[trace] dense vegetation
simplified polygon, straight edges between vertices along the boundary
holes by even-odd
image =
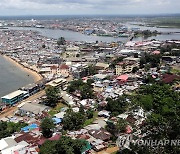
[[[85,113],[83,106],[81,106],[79,112],[73,112],[73,110],[72,109],[68,109],[63,119],[63,129],[66,130],[77,130],[83,128],[83,126],[87,125],[88,122],[89,124],[89,120],[91,123],[91,119],[93,122],[94,118],[94,113],[95,113],[92,109],[88,109]]]
[[[83,125],[86,118],[84,114],[81,114],[81,112],[77,112],[77,113],[72,111],[72,109],[71,109],[67,110],[67,111],[63,119],[63,129],[66,130],[77,130],[81,128],[82,128]]]
[[[113,116],[116,116],[126,111],[128,104],[127,99],[128,101],[127,96],[123,95],[124,96],[120,96],[118,99],[114,100],[110,98],[107,98],[107,103],[108,101],[106,108],[106,110],[110,111]]]
[[[57,41],[57,43],[60,47],[60,45],[65,45],[66,42],[64,37],[60,37]]]
[[[145,133],[149,132],[147,136],[146,135],[146,139],[159,140],[175,140],[179,139],[180,135],[180,97],[179,93],[175,92],[171,89],[169,85],[159,84],[154,84],[150,85],[142,86],[139,91],[137,96],[135,96],[134,100],[134,104],[142,106],[146,111],[151,111],[151,113],[147,120],[145,127],[141,130]],[[157,148],[145,147],[144,148],[151,153],[179,153],[180,151],[179,147],[171,146],[167,145],[167,146]],[[136,152],[141,149],[136,147]]]
[[[119,134],[121,133],[125,133],[127,125],[128,125],[128,122],[126,120],[119,118],[117,122],[118,123],[116,123],[109,121],[107,122],[106,129],[108,131],[112,134],[112,140],[116,140]]]
[[[180,45],[178,45],[174,43],[174,44],[169,45],[165,45],[160,48],[161,54],[162,54],[169,53],[165,55],[174,56],[180,56],[180,49]],[[174,50],[171,49],[179,49],[179,50],[172,51]]]
[[[81,154],[82,149],[85,147],[86,147],[86,142],[83,140],[76,139],[74,140],[69,137],[63,136],[62,135],[58,141],[49,141],[49,140],[44,143],[40,148],[40,154]]]
[[[139,90],[133,95],[129,96],[122,96],[115,100],[107,99],[108,103],[106,109],[112,112],[111,116],[117,115],[129,110],[130,111],[140,106],[147,112],[149,112],[149,116],[147,118],[145,125],[141,127],[142,134],[146,133],[146,136],[142,139],[153,140],[178,140],[180,136],[180,97],[179,93],[172,90],[170,86],[162,83],[158,84],[153,83],[148,85],[141,86]],[[131,147],[132,151],[127,150],[123,150],[123,153],[142,153],[145,151],[150,154],[157,153],[163,153],[161,154],[168,153],[166,154],[173,153],[180,153],[180,148],[176,146],[170,146],[170,145],[155,147],[149,147],[141,146],[139,147],[136,145],[131,144],[130,149]],[[125,131],[125,127],[129,124],[125,121],[121,119],[115,124],[112,122],[108,122],[106,129],[111,132],[113,136],[116,140],[118,134]],[[132,125],[135,128],[132,130],[136,131],[136,127]]]
[[[19,123],[21,122],[16,123],[10,122],[6,122],[0,121],[0,139],[10,136],[15,132],[19,132],[21,128],[25,127],[26,126],[28,125],[25,123]]]
[[[86,70],[88,76],[89,75],[93,75],[97,74],[97,71],[95,66],[93,65],[89,65]]]
[[[140,68],[145,68],[143,67],[147,68],[148,65],[149,67],[150,68],[159,67],[161,56],[162,55],[151,55],[146,53],[145,55],[141,57],[140,62]]]
[[[93,90],[91,85],[93,81],[92,80],[88,80],[87,83],[83,82],[80,78],[79,80],[72,81],[68,87],[67,90],[69,93],[78,92],[80,92],[80,97],[82,100],[85,99],[90,99],[94,97]]]
[[[156,31],[144,30],[143,31],[139,31],[135,32],[135,37],[143,36],[143,37],[147,38],[152,36],[156,36],[157,34],[161,34],[159,32],[155,30]]]
[[[174,17],[176,16],[172,17],[168,17],[158,18],[154,18],[150,19],[152,20],[150,23],[150,25],[154,26],[167,27],[167,26],[170,27],[175,28],[173,27],[178,28],[180,28],[180,18],[178,16]]]
[[[40,126],[42,130],[42,133],[44,137],[49,138],[52,136],[53,132],[53,130],[55,127],[54,123],[52,119],[47,117],[48,118],[43,119]]]
[[[55,107],[57,105],[59,98],[59,89],[51,86],[45,89],[46,95],[47,97],[45,101],[47,103],[45,104],[51,107]]]

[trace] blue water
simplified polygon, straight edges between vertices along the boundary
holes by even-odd
[[[21,87],[34,82],[33,77],[22,69],[18,67],[13,65],[11,62],[7,61],[4,57],[0,55],[0,97],[4,96],[5,95],[9,94],[9,93],[14,91]],[[0,100],[1,102],[1,98]]]

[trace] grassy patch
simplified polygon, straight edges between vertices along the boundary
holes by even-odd
[[[89,119],[87,119],[84,123],[83,127],[85,127],[91,124],[95,121],[98,116],[98,112],[94,112],[93,118]]]
[[[178,69],[171,69],[171,73],[176,74],[180,74],[180,70]]]
[[[155,19],[154,23],[152,23],[156,26],[161,26],[159,27],[163,26],[161,27],[165,26],[163,27],[175,28],[179,28],[180,26],[180,18],[178,17],[167,17],[165,18],[159,18]]]
[[[49,112],[50,115],[53,116],[58,113],[60,112],[61,108],[66,107],[68,107],[64,104],[60,103],[58,103],[56,107],[51,109]]]

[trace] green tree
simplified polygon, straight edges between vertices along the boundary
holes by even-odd
[[[77,140],[79,139],[74,140],[69,137],[63,136],[62,136],[58,142],[56,146],[58,146],[55,148],[59,149],[56,151],[60,154],[60,153],[67,154],[81,154],[81,151],[85,145],[86,145],[84,140]]]
[[[71,82],[70,83],[68,87],[67,86],[67,91],[70,93],[74,92],[80,88],[78,87],[80,87],[85,84],[84,83],[80,78],[79,80],[75,80]]]
[[[43,119],[40,126],[42,130],[42,133],[44,137],[49,138],[52,136],[53,130],[55,127],[55,125],[52,119],[47,117],[48,118]]]
[[[128,124],[126,120],[120,118],[116,124],[115,127],[116,132],[119,133],[124,133],[126,130],[126,128]]]
[[[67,111],[63,119],[63,126],[64,130],[77,130],[81,128],[82,128],[83,125],[86,119],[85,115],[84,115],[79,112],[76,112],[78,113],[72,111],[72,109],[71,109],[67,110]]]
[[[45,143],[40,147],[40,151],[39,154],[58,154],[57,151],[56,147],[57,141],[52,141],[49,140],[45,141]]]
[[[9,136],[15,132],[19,132],[21,129],[22,128],[28,125],[25,123],[17,122],[19,123],[10,122],[6,122],[0,121],[0,139],[4,138]]]
[[[139,97],[138,96],[138,101],[143,108],[148,111],[151,111],[149,110],[153,109],[153,97],[150,95],[143,95]]]
[[[43,43],[42,48],[45,48],[47,46],[44,44]]]
[[[79,113],[83,114],[84,115],[85,114],[85,110],[83,109],[85,109],[83,105],[81,104],[79,108]]]
[[[140,62],[140,68],[144,68],[145,65],[147,68],[147,69],[150,68],[158,67],[160,63],[161,55],[151,55],[146,53],[145,55],[141,57]]]
[[[133,73],[135,73],[139,70],[138,67],[133,67],[132,72]]]
[[[94,114],[94,111],[92,109],[88,109],[86,112],[86,115],[88,119],[89,119],[93,118]]]
[[[71,93],[76,92],[74,91],[79,91],[81,95],[81,99],[89,99],[94,97],[93,91],[92,89],[91,82],[89,79],[88,83],[84,83],[80,78],[79,80],[75,80],[71,82],[67,89],[68,92]]]
[[[94,84],[94,80],[93,79],[89,79],[88,78],[87,83],[90,87],[93,82]]]
[[[117,138],[120,132],[121,133],[125,133],[127,125],[128,125],[128,122],[126,120],[119,118],[121,119],[118,119],[117,123],[112,122],[108,122],[106,127],[107,131],[108,131],[113,135],[116,140]]]
[[[57,41],[57,43],[60,47],[60,45],[65,45],[66,42],[64,37],[60,37]]]
[[[46,97],[46,102],[48,106],[55,107],[57,105],[59,98],[59,94],[58,96],[59,92],[59,89],[51,86],[45,89],[45,90],[47,98]]]
[[[95,66],[93,65],[89,65],[87,69],[88,75],[93,75],[97,74],[97,71]]]
[[[125,96],[120,96],[118,99],[114,100],[110,98],[107,98],[108,103],[107,104],[106,108],[107,110],[112,112],[112,115],[116,116],[117,115],[123,113],[125,111],[126,111],[128,104],[127,100]]]
[[[170,87],[170,86],[163,84],[154,84],[150,85],[142,86],[139,91],[139,99],[143,106],[146,106],[145,109],[151,109],[152,113],[151,114],[148,118],[146,122],[146,125],[142,128],[142,132],[145,133],[148,131],[149,133],[146,137],[146,139],[161,140],[159,139],[166,140],[175,140],[179,139],[180,129],[180,116],[179,118],[180,112],[180,96],[178,92],[174,92]],[[159,152],[157,148],[153,149],[153,153],[179,153],[180,152],[180,148],[175,147],[171,146],[165,146],[161,148],[160,152]]]
[[[82,101],[84,99],[90,99],[94,97],[93,91],[91,87],[87,84],[82,85],[84,86],[79,87],[80,93],[81,93],[81,97]]]
[[[46,141],[40,148],[40,154],[81,154],[82,149],[86,146],[86,144],[85,140],[74,139],[76,140],[69,138],[71,137],[63,136],[57,141]]]

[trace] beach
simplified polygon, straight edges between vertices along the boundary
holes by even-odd
[[[37,82],[43,79],[43,77],[41,75],[34,71],[29,68],[24,67],[24,66],[13,59],[8,56],[4,55],[3,56],[4,58],[15,66],[26,72],[27,74],[32,76],[34,80],[34,82]]]

